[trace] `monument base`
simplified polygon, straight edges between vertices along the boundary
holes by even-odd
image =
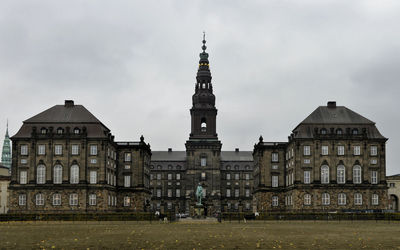
[[[196,219],[201,219],[206,217],[204,213],[204,205],[200,204],[195,204],[194,207],[194,213],[195,211],[193,218]]]

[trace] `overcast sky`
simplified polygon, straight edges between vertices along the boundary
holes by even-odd
[[[400,168],[396,156],[400,150],[399,115],[400,99],[400,1],[281,1],[165,1],[52,1],[29,1],[1,0],[0,6],[0,130],[3,138],[7,117],[10,123],[10,134],[15,134],[24,120],[56,104],[63,104],[65,99],[73,99],[78,104],[82,104],[111,129],[117,140],[139,140],[141,133],[154,150],[165,150],[169,147],[182,151],[190,132],[190,109],[201,45],[202,33],[205,29],[218,113],[217,130],[225,151],[238,147],[242,150],[251,150],[261,134],[265,141],[285,141],[293,129],[315,109],[330,100],[336,100],[338,105],[346,106],[375,122],[383,135],[389,138],[387,145],[387,175],[400,173]]]

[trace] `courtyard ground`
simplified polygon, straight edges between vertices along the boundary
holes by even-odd
[[[400,249],[400,222],[368,221],[275,221],[238,223],[237,221],[231,223],[227,222],[220,223],[214,222],[179,222],[175,223],[143,222],[90,222],[4,222],[0,224],[0,249],[7,249],[112,249],[258,249],[327,249]]]

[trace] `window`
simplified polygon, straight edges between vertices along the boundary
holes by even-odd
[[[204,157],[202,157],[201,160],[201,167],[205,167],[207,165],[206,161],[207,163],[207,159]]]
[[[231,197],[231,191],[232,190],[228,189],[226,191],[226,197]]]
[[[124,156],[124,161],[126,162],[130,162],[131,160],[131,153],[125,153]]]
[[[26,170],[22,170],[21,172],[20,170],[20,184],[27,184],[27,172]]]
[[[278,187],[278,176],[272,176],[272,187]]]
[[[370,151],[370,155],[373,156],[377,156],[377,146],[371,146]]]
[[[45,155],[45,145],[38,145],[38,155]]]
[[[327,130],[324,128],[323,127],[320,131],[320,132],[322,135],[326,135],[327,134]]]
[[[53,177],[53,183],[56,184],[61,184],[62,182],[62,166],[60,165],[56,165],[54,166]]]
[[[129,175],[125,175],[124,178],[124,187],[130,187],[131,185],[131,176]]]
[[[58,135],[63,134],[63,129],[62,128],[58,128],[57,130],[57,134],[60,134]]]
[[[180,189],[176,189],[176,193],[175,191],[176,195],[176,197],[179,198],[180,196],[180,192],[181,190]]]
[[[172,189],[167,189],[167,195],[168,197],[172,197]]]
[[[44,184],[46,180],[46,167],[43,165],[39,165],[37,168],[37,184]]]
[[[279,205],[279,201],[278,196],[272,196],[272,206],[273,206],[275,207]]]
[[[245,208],[246,210],[250,210],[251,204],[248,202],[245,203]]]
[[[235,173],[235,180],[239,180],[240,178],[240,174],[239,173]]]
[[[70,193],[70,197],[69,204],[72,206],[77,206],[78,204],[78,194],[74,193],[72,193],[71,195]]]
[[[374,184],[378,184],[378,172],[376,171],[371,171],[371,183]]]
[[[231,175],[232,174],[228,173],[226,175],[226,180],[230,180],[231,179]]]
[[[379,203],[379,198],[378,194],[372,194],[372,200],[371,201],[372,205],[378,205]]]
[[[26,204],[26,194],[19,194],[19,206],[25,206]]]
[[[96,184],[97,182],[97,171],[95,170],[91,170],[90,173],[90,179],[89,183],[92,184]]]
[[[131,200],[129,196],[125,196],[124,199],[124,205],[125,207],[129,207],[131,203]]]
[[[311,205],[311,195],[309,194],[305,194],[304,197],[304,205]]]
[[[61,205],[61,194],[57,193],[55,194],[53,194],[53,206],[57,206]]]
[[[339,165],[337,168],[337,183],[340,184],[345,184],[345,167],[343,165]]]
[[[97,199],[96,194],[89,194],[89,205],[94,206],[95,206],[97,202],[96,199],[96,197]]]
[[[304,171],[304,184],[310,184],[311,180],[310,179],[310,171]]]
[[[80,134],[80,129],[78,128],[74,128],[74,134]]]
[[[97,145],[90,145],[90,155],[97,155]]]
[[[235,196],[236,198],[239,197],[240,191],[239,189],[235,189]]]
[[[161,198],[161,189],[157,189],[156,194],[157,198]]]
[[[321,154],[324,155],[328,155],[328,146],[322,146],[321,150]]]
[[[346,194],[344,193],[339,193],[338,196],[338,205],[346,205]]]
[[[159,173],[157,175],[157,180],[161,180],[162,175]]]
[[[310,159],[304,159],[303,163],[304,161],[304,164],[310,164],[311,160],[310,162]]]
[[[329,166],[325,165],[321,167],[321,183],[324,184],[329,184]]]
[[[361,184],[362,180],[361,175],[361,166],[357,165],[353,167],[353,183],[356,184]]]
[[[26,155],[24,156],[28,155],[28,146],[26,145],[21,145],[21,155]]]
[[[47,129],[45,128],[41,128],[41,134],[46,134],[47,133]]]
[[[304,146],[303,148],[303,152],[304,156],[308,156],[312,153],[310,151],[310,146]]]
[[[371,159],[370,162],[371,165],[376,165],[377,163],[377,159]]]
[[[322,205],[329,205],[330,203],[330,195],[327,193],[323,193],[322,196]]]
[[[245,175],[245,180],[250,180],[250,175],[251,174],[247,173]]]
[[[356,128],[352,130],[352,134],[354,135],[358,135],[358,128],[357,130]]]
[[[274,170],[277,170],[278,169],[278,165],[274,164],[273,164],[271,168]]]
[[[73,184],[78,184],[79,182],[79,166],[77,165],[72,165],[70,169],[70,183]]]
[[[362,194],[360,193],[355,193],[354,196],[354,204],[357,205],[362,205]]]
[[[361,153],[361,147],[359,146],[354,146],[354,155],[360,155]]]
[[[278,162],[279,161],[278,154],[279,153],[272,153],[271,158],[272,158],[272,162]]]
[[[340,128],[336,130],[336,134],[338,135],[342,135],[343,133],[342,128],[341,130]]]
[[[201,132],[206,132],[207,128],[207,125],[206,120],[207,119],[203,118],[201,120]],[[205,84],[203,82],[203,88],[205,88]]]
[[[206,193],[207,193],[205,188],[203,188],[202,193],[202,197],[205,198],[206,197]]]
[[[168,180],[172,180],[172,174],[170,173],[168,175],[167,174]]]
[[[54,148],[54,154],[57,155],[62,155],[62,145],[55,145]]]
[[[395,183],[389,183],[389,187],[395,188],[393,187],[395,187]]]
[[[336,153],[340,156],[343,156],[344,155],[344,151],[345,147],[340,145],[340,146],[337,147],[338,152]]]
[[[35,198],[36,202],[36,205],[39,206],[43,206],[44,204],[44,195],[42,193],[38,193],[38,195],[37,193]]]
[[[176,175],[176,180],[180,180],[181,179],[181,175],[182,174],[178,173]]]
[[[207,173],[203,172],[201,174],[201,179],[204,180],[206,179],[206,174]]]
[[[75,144],[74,143],[71,147],[71,154],[74,155],[78,155],[79,153],[79,145]]]
[[[250,197],[250,189],[245,189],[245,197]]]

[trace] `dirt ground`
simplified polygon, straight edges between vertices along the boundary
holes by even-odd
[[[13,222],[0,224],[0,249],[130,249],[264,249],[358,249],[362,248],[369,249],[400,249],[400,222],[366,221],[353,222],[349,221],[276,221],[239,223],[236,221],[231,223],[227,222],[220,223],[212,222],[180,222],[176,223],[142,222]]]

